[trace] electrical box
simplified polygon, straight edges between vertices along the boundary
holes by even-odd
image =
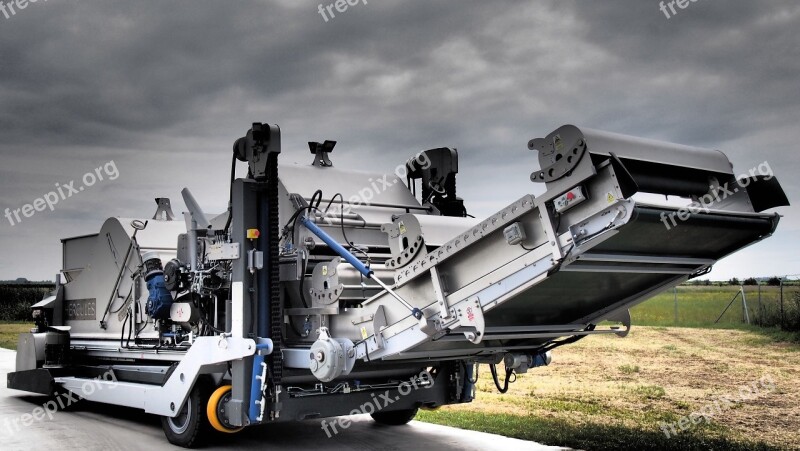
[[[239,258],[240,252],[239,243],[221,243],[209,245],[206,251],[206,255],[209,260],[235,260]]]
[[[578,186],[554,199],[554,205],[556,213],[561,213],[579,204],[587,199],[587,197],[582,186]]]
[[[526,239],[526,235],[524,230],[519,222],[515,222],[504,229],[504,235],[509,245],[516,245],[521,243]]]

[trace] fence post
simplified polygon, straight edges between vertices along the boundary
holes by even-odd
[[[764,315],[763,307],[762,302],[762,295],[761,282],[757,280],[758,292],[758,310],[757,323],[758,325],[763,327],[764,321],[763,319]]]
[[[749,326],[750,324],[750,318],[747,304],[745,291],[743,285],[739,288],[741,289],[742,299],[743,308],[744,320]]]
[[[674,321],[676,326],[678,326],[679,317],[678,312],[677,290],[677,287],[674,287],[673,292],[674,290]]]

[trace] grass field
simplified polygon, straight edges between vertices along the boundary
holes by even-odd
[[[33,325],[25,323],[18,323],[0,322],[0,348],[12,349],[16,349],[18,336],[20,333],[29,332]]]
[[[504,396],[497,393],[487,368],[483,365],[478,384],[478,399],[470,404],[445,407],[439,410],[420,412],[418,420],[489,432],[553,445],[595,450],[720,449],[800,449],[800,346],[775,341],[770,337],[752,331],[653,327],[636,327],[626,339],[610,336],[594,336],[554,351],[553,363],[548,367],[532,370],[518,379]],[[660,422],[670,423],[710,405],[721,396],[738,396],[740,387],[759,381],[765,374],[773,377],[775,390],[720,411],[710,420],[669,438],[661,431]]]
[[[739,290],[739,286],[679,286],[677,290],[677,323],[675,313],[675,296],[672,290],[661,294],[635,307],[631,311],[634,325],[693,327],[715,327],[714,323]],[[759,320],[771,315],[779,315],[780,305],[780,287],[761,286],[761,296],[757,286],[745,286],[745,294],[751,323],[757,324]],[[717,327],[738,326],[744,324],[744,312],[740,296],[722,317]],[[786,286],[784,290],[784,303],[787,310],[794,307],[793,297],[800,292],[800,286]]]

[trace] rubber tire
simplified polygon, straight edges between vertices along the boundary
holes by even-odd
[[[232,434],[241,431],[244,427],[229,427],[222,423],[218,415],[218,405],[220,402],[232,389],[232,385],[224,385],[219,387],[211,394],[207,403],[206,413],[210,426],[215,430],[224,433]]]
[[[208,398],[207,392],[203,387],[202,381],[197,381],[179,415],[175,418],[163,416],[161,418],[162,428],[169,442],[174,445],[187,448],[192,448],[202,443],[206,437],[211,427],[206,416],[206,402]],[[182,418],[185,412],[185,418]]]
[[[415,409],[401,410],[385,412],[378,412],[371,414],[373,420],[380,424],[392,426],[398,426],[408,424],[417,414],[420,409],[416,408]]]

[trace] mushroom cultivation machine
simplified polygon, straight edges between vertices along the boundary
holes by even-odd
[[[550,350],[589,335],[629,333],[630,307],[691,278],[707,273],[716,260],[773,234],[780,217],[764,210],[789,204],[775,177],[753,174],[738,179],[724,153],[566,126],[527,144],[538,155],[540,168],[530,179],[547,187],[542,196],[525,195],[483,220],[470,218],[456,192],[457,150],[443,147],[419,153],[390,175],[335,168],[328,157],[336,142],[310,143],[313,165],[278,165],[282,135],[275,125],[256,124],[234,144],[228,212],[209,218],[187,189],[182,194],[188,210],[183,221],[173,219],[169,199],[160,198],[154,219],[109,218],[97,234],[63,240],[63,277],[53,294],[32,307],[37,328],[20,336],[16,372],[8,374],[9,388],[137,408],[159,416],[169,442],[188,447],[201,444],[205,431],[235,432],[252,425],[330,417],[365,412],[382,424],[407,424],[420,409],[469,402],[473,398],[477,364],[488,364],[498,389],[504,392],[515,374],[550,363]],[[695,200],[692,210],[641,202],[636,193],[651,193]],[[248,164],[248,177],[234,179],[237,160]]]

